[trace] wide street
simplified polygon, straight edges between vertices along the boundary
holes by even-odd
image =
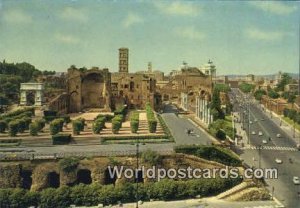
[[[249,140],[250,146],[248,144],[247,146],[248,140],[244,137],[245,148],[242,148],[242,152],[241,156],[245,161],[248,164],[252,166],[264,168],[278,168],[278,179],[274,179],[266,180],[270,191],[274,190],[274,194],[277,199],[287,207],[295,208],[300,207],[300,198],[299,194],[300,190],[300,186],[293,183],[293,176],[297,176],[300,177],[300,153],[296,148],[296,143],[292,136],[293,136],[290,131],[286,131],[286,128],[282,128],[272,120],[275,118],[266,113],[252,98],[245,99],[243,94],[242,94],[236,89],[232,89],[232,92],[235,97],[239,97],[234,107],[236,111],[238,111],[241,116],[241,122],[244,122],[244,129],[248,132],[249,121],[248,112],[250,112],[250,136]],[[276,158],[282,160],[282,164],[277,164],[275,161]],[[250,109],[246,104],[250,99]],[[262,135],[258,135],[260,131]],[[280,133],[280,137],[276,136]],[[262,143],[264,139],[266,143]]]

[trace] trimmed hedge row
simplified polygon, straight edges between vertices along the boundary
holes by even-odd
[[[136,199],[136,186],[133,182],[120,185],[106,185],[94,184],[88,185],[80,184],[72,187],[64,186],[57,189],[51,188],[45,189],[40,192],[35,192],[22,189],[0,189],[0,207],[11,207],[20,208],[32,206],[47,208],[59,208],[70,207],[71,203],[77,206],[95,206],[99,204],[107,205],[112,204],[116,204],[120,201],[123,203],[134,202]],[[145,201],[150,201],[150,199],[161,200],[177,200],[181,199],[194,198],[199,195],[202,197],[216,195],[240,183],[242,179],[225,179],[218,178],[214,179],[196,179],[184,181],[176,181],[167,179],[154,183],[139,184],[139,199]]]
[[[175,152],[180,153],[189,154],[209,160],[215,161],[226,165],[235,166],[239,166],[242,164],[241,160],[237,157],[229,150],[219,147],[215,146],[197,145],[181,145],[183,146],[178,146],[174,148]]]
[[[58,145],[69,144],[72,138],[71,134],[55,134],[57,135],[52,135],[52,141],[53,145]]]
[[[133,133],[137,133],[139,125],[139,113],[137,111],[133,111],[131,114],[130,118],[130,122],[131,132]]]
[[[93,131],[95,134],[99,134],[102,129],[105,128],[106,117],[102,116],[97,116],[93,123]]]
[[[115,117],[117,115],[123,115],[125,117],[127,113],[127,106],[125,105],[123,106],[122,106],[118,108],[114,111],[114,112]]]
[[[286,118],[287,117],[293,121],[299,124],[300,124],[300,112],[298,112],[294,109],[290,109],[286,108],[283,110],[283,114]]]
[[[154,113],[149,103],[147,103],[146,106],[146,111],[148,123],[149,131],[151,133],[155,133],[156,131],[157,125],[157,121],[155,117]]]
[[[85,123],[85,119],[83,118],[77,118],[77,119],[72,121],[73,133],[75,135],[79,135],[81,131],[85,130],[84,129]]]
[[[27,112],[31,112],[31,115],[34,115],[34,111],[35,111],[34,107],[28,107],[20,109],[14,111],[3,114],[0,116],[0,120],[4,120],[6,118],[12,118],[17,116],[23,113]]]
[[[115,116],[114,117],[112,120],[112,132],[113,134],[117,134],[122,126],[122,122],[124,121],[124,116],[121,114],[119,114]]]
[[[64,121],[62,118],[56,118],[58,119],[53,119],[55,120],[51,121],[50,126],[50,134],[53,135],[58,134],[58,133],[63,131],[63,127]]]

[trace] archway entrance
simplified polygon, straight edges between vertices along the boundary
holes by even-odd
[[[44,84],[42,83],[21,83],[20,92],[21,93],[20,98],[20,105],[29,105],[31,104],[36,106],[40,106],[42,105],[43,97]]]
[[[25,189],[30,189],[32,184],[32,171],[28,170],[22,170],[21,175],[22,181],[22,185],[21,187]]]
[[[104,173],[104,183],[105,185],[110,184],[115,184],[117,177],[116,175],[112,176],[111,177],[109,169],[106,169]]]
[[[47,180],[49,185],[49,187],[54,188],[58,188],[60,185],[60,177],[58,173],[54,172],[50,172],[47,176]]]
[[[92,183],[91,172],[90,170],[86,169],[80,169],[79,171],[78,169],[77,176],[77,183],[90,184]]]

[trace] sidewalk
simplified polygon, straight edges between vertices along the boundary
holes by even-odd
[[[295,139],[294,136],[294,130],[293,126],[288,123],[281,118],[283,117],[279,115],[274,112],[267,109],[263,106],[265,110],[264,113],[269,117],[270,117],[272,121],[280,128],[297,143],[300,143],[300,131],[296,129],[295,130]],[[271,114],[272,114],[272,118],[271,118]],[[281,126],[280,124],[281,122]]]

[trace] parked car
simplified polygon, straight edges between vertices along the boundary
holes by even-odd
[[[276,136],[278,138],[282,137],[280,136],[282,135],[278,133]]]
[[[256,134],[255,131],[251,131],[253,132],[250,134],[255,135]]]
[[[263,135],[262,131],[259,131],[258,135],[261,136]]]
[[[275,161],[277,164],[282,164],[282,160],[278,158],[276,158]]]
[[[300,183],[299,177],[298,176],[294,176],[293,178],[293,182],[295,185],[299,185]]]
[[[267,144],[267,140],[262,140],[263,145],[264,144]]]

